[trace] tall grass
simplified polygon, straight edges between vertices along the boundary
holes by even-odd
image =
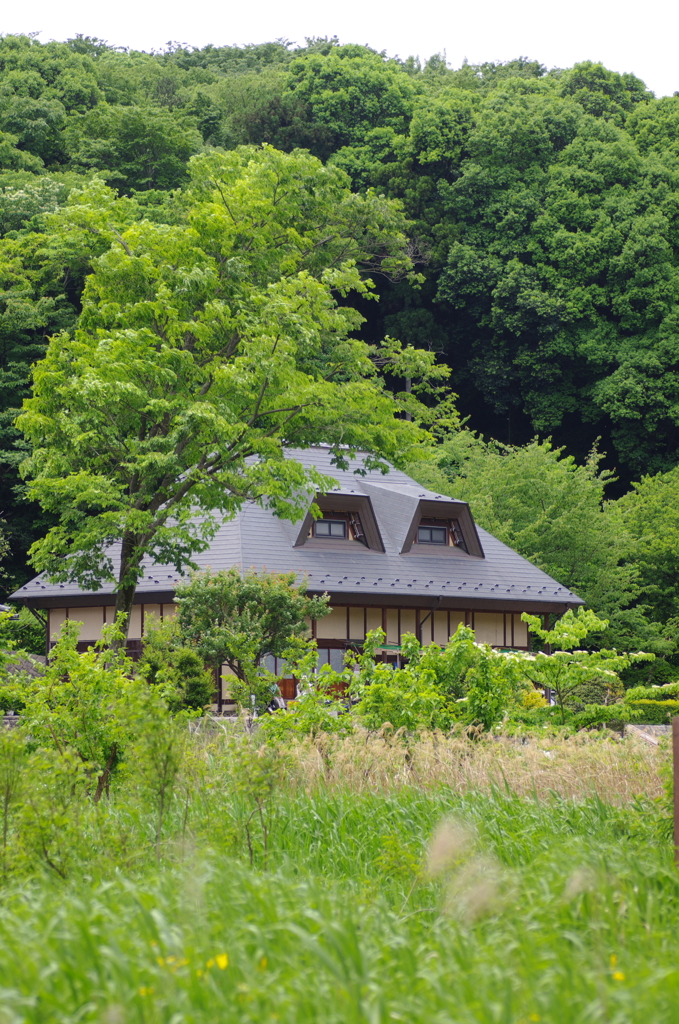
[[[579,798],[596,794],[612,803],[625,803],[641,792],[652,798],[662,795],[662,783],[658,770],[666,757],[665,752],[641,741],[628,740],[623,743],[610,738],[611,734],[580,733],[572,736],[555,735],[515,737],[496,737],[494,741],[472,742],[463,735],[435,733],[423,735],[415,744],[406,744],[386,730],[380,734],[365,732],[342,737],[324,734],[314,739],[304,738],[289,745],[290,770],[296,784],[312,787],[322,782],[325,786],[347,786],[355,791],[388,789],[403,786],[429,787],[443,784],[459,792],[500,784],[521,795],[557,793],[564,797]]]
[[[609,742],[459,745],[433,737],[408,748],[388,737],[302,743],[272,756],[249,739],[215,737],[195,743],[169,813],[162,858],[155,859],[154,816],[125,792],[83,816],[81,845],[66,883],[45,872],[8,884],[0,905],[0,1023],[11,1024],[266,1022],[461,1024],[599,1024],[675,1024],[679,1017],[679,880],[668,841],[663,841],[655,802],[662,751]],[[256,757],[278,759],[279,779],[264,807],[265,820],[253,814],[253,790],[239,780],[239,766]],[[253,865],[243,832],[250,821]],[[556,757],[538,756],[550,746]]]

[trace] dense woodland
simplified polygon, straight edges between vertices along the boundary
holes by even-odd
[[[295,48],[282,41],[244,47],[169,48],[153,54],[116,49],[89,37],[43,44],[32,38],[7,36],[0,40],[0,479],[5,593],[30,576],[27,549],[54,521],[27,499],[18,468],[29,447],[13,422],[31,387],[30,367],[44,355],[49,337],[73,331],[82,311],[85,281],[111,244],[101,218],[109,208],[114,231],[138,223],[178,228],[187,216],[186,190],[192,156],[266,144],[286,153],[302,149],[336,170],[334,179],[379,209],[379,196],[400,202],[414,274],[374,274],[378,303],[366,292],[345,301],[362,313],[359,336],[372,344],[387,336],[427,351],[449,367],[462,425],[450,416],[439,423],[429,460],[410,470],[423,481],[471,502],[477,521],[586,598],[611,624],[605,639],[612,644],[654,651],[656,680],[674,677],[679,663],[679,533],[679,96],[656,99],[633,74],[620,75],[591,62],[553,71],[530,59],[450,69],[438,54],[426,62],[393,60],[366,47],[315,39]]]

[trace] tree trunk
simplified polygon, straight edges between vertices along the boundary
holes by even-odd
[[[119,624],[123,638],[114,641],[112,645],[114,650],[122,648],[126,645],[130,624],[130,618],[136,592],[136,570],[135,559],[133,553],[136,547],[134,540],[130,535],[124,535],[122,541],[118,588],[116,592],[115,611],[116,622],[120,619]],[[129,583],[130,577],[134,578],[135,582]]]

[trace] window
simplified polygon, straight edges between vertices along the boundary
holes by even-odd
[[[315,521],[313,528],[314,537],[346,539],[347,534],[347,524],[344,520],[324,519]]]
[[[418,543],[439,544],[446,545],[448,542],[448,531],[446,527],[430,526],[424,526],[420,525],[418,528]]]
[[[322,539],[345,540],[350,539],[368,546],[359,516],[356,512],[348,512],[336,510],[324,510],[321,519],[315,521],[310,530],[309,536]]]
[[[457,519],[439,519],[422,517],[417,532],[417,543],[457,547],[468,551]]]

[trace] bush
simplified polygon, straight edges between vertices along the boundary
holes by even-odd
[[[545,705],[538,707],[516,707],[510,713],[509,722],[541,727],[545,725],[556,724],[572,724],[574,717],[574,712],[567,707],[562,710],[556,705]]]
[[[656,657],[655,661],[639,665],[633,665],[622,671],[621,676],[625,685],[630,688],[650,687],[652,685],[659,686],[669,683],[673,683],[679,675],[679,668],[662,657]]]
[[[618,685],[614,688],[619,692],[614,694],[610,679],[594,680],[582,684],[574,688],[565,700],[565,704],[576,712],[580,712],[590,705],[604,705],[615,696],[622,696],[624,691],[620,680],[616,677],[612,681]]]
[[[153,623],[144,636],[142,658],[138,667],[149,683],[160,688],[163,696],[171,710],[201,710],[213,703],[215,687],[212,673],[206,669],[202,659],[196,651],[182,644],[176,621],[172,619],[161,623]]]
[[[641,699],[637,700],[627,701],[626,704],[630,709],[640,711],[641,713],[637,721],[647,724],[669,724],[674,716],[679,715],[679,700],[657,700]]]
[[[20,650],[28,654],[44,655],[46,647],[46,631],[44,626],[39,623],[27,609],[21,608],[16,619],[12,614],[4,614],[0,616],[0,645],[3,649]]]
[[[674,716],[679,715],[679,701],[673,700],[654,700],[643,699],[627,702],[630,708],[641,712],[639,721],[646,724],[670,724],[671,720]]]

